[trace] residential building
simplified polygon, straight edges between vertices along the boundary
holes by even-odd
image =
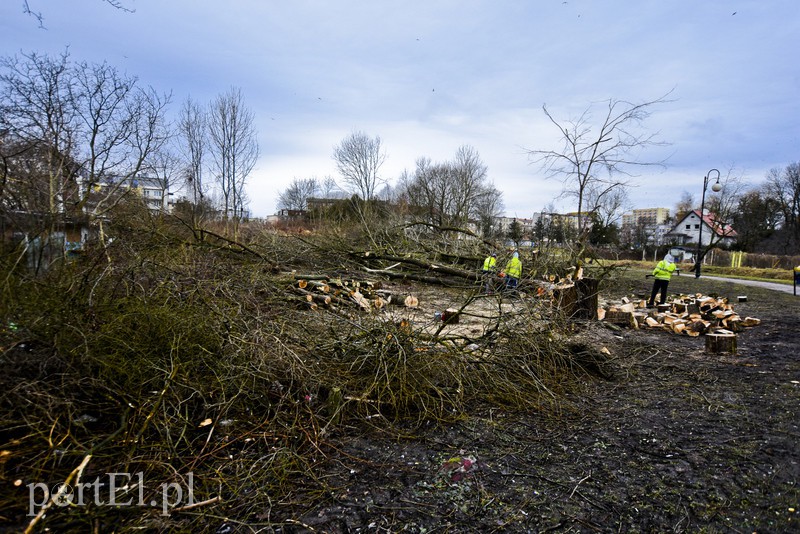
[[[700,247],[706,247],[712,244],[726,247],[731,245],[736,241],[737,233],[730,225],[718,220],[715,214],[707,210],[701,215],[700,210],[693,210],[685,215],[672,229],[666,236],[674,241],[677,245],[696,244],[701,238]]]
[[[660,246],[667,243],[670,239],[667,235],[673,227],[669,223],[669,209],[665,208],[645,208],[641,209],[635,209],[630,213],[623,214],[622,223],[622,234],[628,237],[629,241],[638,245],[653,245]]]
[[[130,188],[138,192],[142,197],[147,207],[152,211],[157,212],[161,211],[168,212],[172,210],[171,194],[169,190],[169,184],[158,178],[145,175],[141,175],[130,178]]]
[[[648,243],[659,246],[671,243],[671,238],[669,234],[673,227],[671,224],[665,223],[646,227]]]
[[[305,218],[307,214],[307,210],[303,210],[291,209],[284,208],[279,210],[277,214],[277,221],[295,221],[300,220]]]
[[[307,210],[310,212],[321,212],[325,210],[329,209],[333,207],[343,200],[340,198],[322,198],[310,197],[306,199]]]
[[[510,229],[515,220],[520,227],[521,233],[524,235],[528,235],[532,232],[535,222],[533,219],[526,218],[508,217],[501,216],[503,217],[496,217],[493,224],[496,230],[500,232],[507,233]]]
[[[157,212],[171,212],[173,205],[169,184],[159,178],[146,175],[138,175],[134,176],[115,176],[102,178],[95,181],[90,181],[85,176],[79,180],[80,196],[86,198],[83,208],[83,212],[91,212],[99,204],[109,205],[111,202],[115,202],[120,196],[129,192],[139,194],[150,211]]]
[[[634,209],[631,213],[623,214],[622,223],[623,227],[630,226],[644,225],[651,226],[662,225],[668,222],[669,216],[669,209],[665,208],[646,208],[642,209]]]

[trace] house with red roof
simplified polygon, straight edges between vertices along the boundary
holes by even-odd
[[[689,212],[666,234],[666,238],[678,245],[697,244],[698,238],[702,239],[701,247],[707,247],[711,245],[725,247],[732,245],[737,240],[737,233],[730,225],[719,220],[715,213],[705,210],[702,215],[698,209]]]

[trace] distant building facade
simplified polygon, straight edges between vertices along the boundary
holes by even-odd
[[[630,213],[623,214],[621,231],[624,236],[627,236],[628,241],[636,245],[653,245],[660,246],[670,242],[669,232],[674,228],[669,224],[670,214],[669,209],[656,207],[654,208],[633,209]]]
[[[667,223],[669,219],[669,209],[665,208],[646,208],[642,209],[634,209],[631,213],[623,214],[622,223],[623,227],[628,226],[646,225],[651,226],[663,225]]]
[[[535,221],[534,219],[509,217],[502,216],[494,218],[494,227],[498,232],[507,233],[510,231],[512,224],[516,221],[519,226],[521,233],[526,235],[533,231]]]
[[[171,196],[169,184],[158,178],[145,175],[140,175],[129,179],[129,185],[131,189],[139,193],[148,209],[154,212],[170,212],[172,208]]]

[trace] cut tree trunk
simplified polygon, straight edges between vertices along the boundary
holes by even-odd
[[[576,315],[581,318],[585,318],[591,320],[597,319],[598,299],[598,288],[599,280],[591,278],[579,278],[576,282],[578,297]]]
[[[730,353],[735,354],[737,349],[737,336],[734,332],[718,331],[717,332],[706,334],[705,351],[711,353]]]
[[[446,324],[459,324],[459,312],[457,309],[449,308],[442,313],[442,321]]]
[[[404,257],[378,254],[373,252],[365,252],[364,257],[370,260],[374,260],[387,261],[409,265],[423,269],[427,272],[432,273],[439,273],[460,278],[473,280],[477,279],[478,275],[475,271],[462,269],[450,266],[437,264],[411,257]]]
[[[578,305],[578,290],[574,284],[553,288],[553,304],[558,309],[568,318],[572,318],[576,313]]]
[[[443,278],[416,274],[403,271],[395,271],[379,269],[368,269],[368,273],[385,276],[391,279],[412,280],[430,284],[434,284],[448,286],[456,286],[463,285],[463,283],[453,279]]]
[[[332,300],[330,296],[324,294],[318,293],[314,293],[310,291],[298,287],[293,289],[293,292],[299,295],[307,301],[307,302],[312,303],[321,304],[326,306],[330,306]]]
[[[326,282],[316,281],[307,281],[307,287],[326,293],[330,292],[330,286]]]

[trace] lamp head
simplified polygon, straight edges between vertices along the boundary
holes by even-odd
[[[711,188],[713,192],[718,192],[722,189],[722,185],[718,181],[714,183]]]

